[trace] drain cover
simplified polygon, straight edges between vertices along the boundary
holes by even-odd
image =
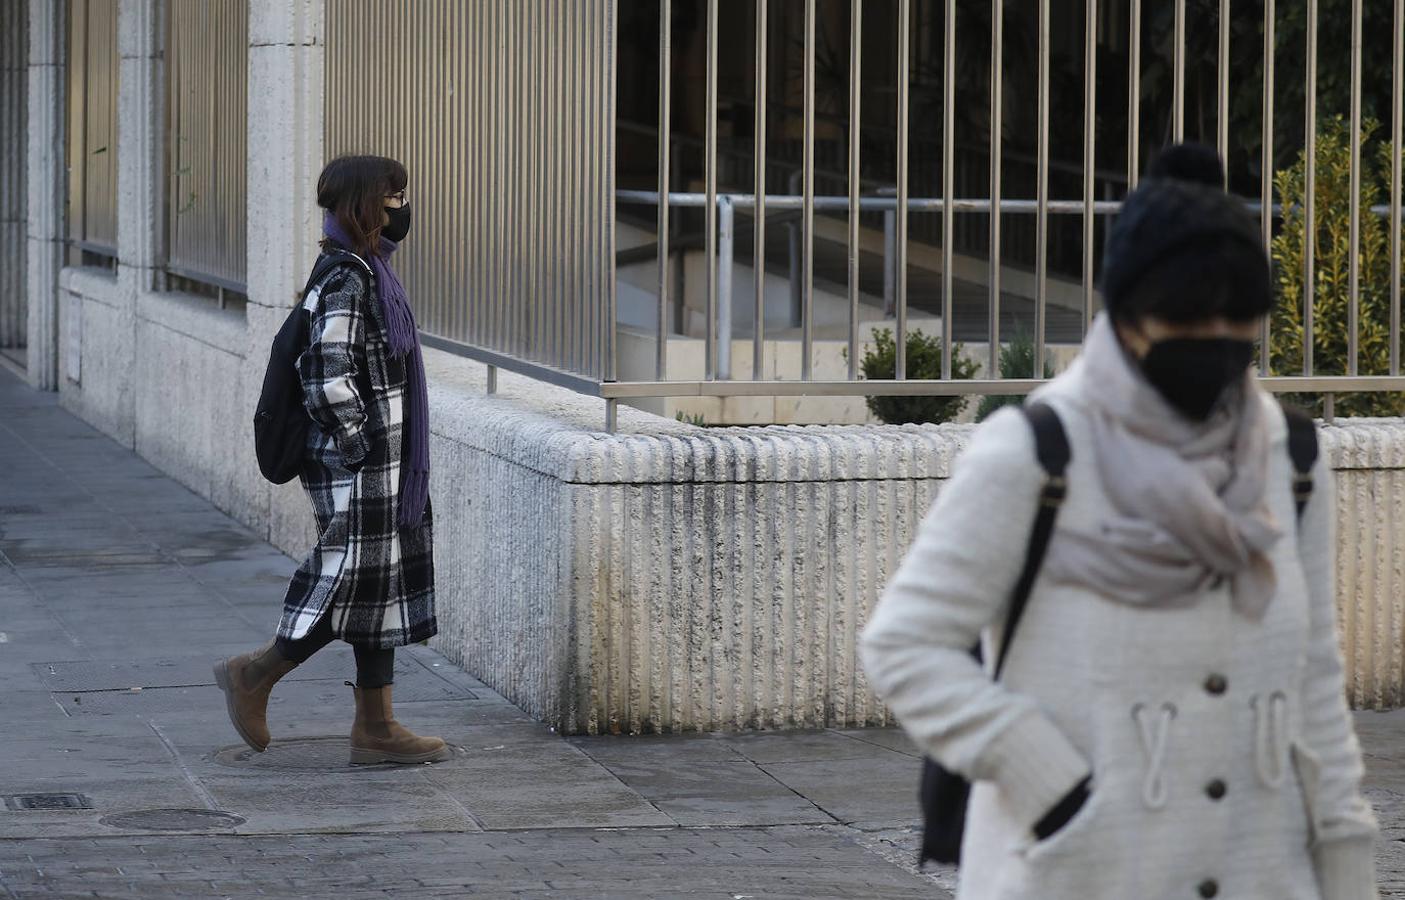
[[[92,803],[85,795],[74,793],[35,793],[5,796],[4,801],[5,808],[11,811],[37,811],[93,809]]]
[[[229,813],[202,809],[151,809],[106,816],[99,820],[101,824],[116,828],[158,831],[198,831],[233,828],[244,823],[246,819]]]

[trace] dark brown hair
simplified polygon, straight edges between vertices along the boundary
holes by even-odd
[[[386,196],[405,189],[408,182],[408,172],[403,164],[391,158],[369,155],[344,155],[329,161],[319,177],[317,187],[317,204],[332,214],[345,233],[352,239],[354,246],[347,248],[365,257],[377,255]]]

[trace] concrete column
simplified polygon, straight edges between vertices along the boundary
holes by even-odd
[[[28,313],[27,333],[29,381],[36,387],[47,391],[58,388],[58,281],[64,245],[65,141],[64,111],[66,47],[65,34],[66,4],[51,0],[34,0],[29,5],[29,39],[27,129],[27,236],[26,273]]]
[[[245,408],[254,409],[270,343],[304,283],[318,250],[321,216],[315,202],[315,183],[324,163],[323,130],[324,0],[250,0],[248,110],[248,349],[244,382]],[[297,553],[312,542],[314,532],[305,497],[296,482],[271,489],[268,517],[271,540]]]
[[[163,0],[122,0],[118,18],[119,86],[118,115],[118,235],[119,279],[131,290],[150,290],[154,285],[154,272],[161,263],[164,191],[165,87],[163,48]]]
[[[0,5],[0,133],[8,136],[0,145],[0,348],[23,347],[27,338],[25,290],[26,226],[27,211],[25,186],[27,162],[25,144],[8,137],[22,135],[26,129],[28,35],[27,28],[27,1]]]

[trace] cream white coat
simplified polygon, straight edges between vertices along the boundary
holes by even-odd
[[[983,633],[990,650],[1021,568],[1043,478],[1029,425],[1016,410],[1003,411],[975,432],[863,634],[863,656],[871,681],[921,748],[948,767],[974,779],[960,877],[959,900],[1219,898],[1290,900],[1357,900],[1376,896],[1372,852],[1376,821],[1358,789],[1363,765],[1347,709],[1335,621],[1333,510],[1331,470],[1319,462],[1312,501],[1296,527],[1285,421],[1275,401],[1264,396],[1271,412],[1270,503],[1286,534],[1272,553],[1279,588],[1262,622],[1232,611],[1225,584],[1180,608],[1144,608],[1112,601],[1078,585],[1037,581],[999,684],[966,653]],[[1075,370],[1041,395],[1059,411],[1073,450],[1060,524],[1095,528],[1105,507]],[[1045,841],[1035,841],[1030,828],[1062,795],[1091,773],[1092,797],[1070,823]]]

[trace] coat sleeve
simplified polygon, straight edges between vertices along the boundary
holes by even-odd
[[[1030,827],[1090,774],[1089,762],[1033,700],[993,681],[969,652],[983,630],[1003,618],[1022,567],[1044,477],[1035,457],[1032,431],[1021,413],[1012,409],[997,414],[978,430],[920,527],[916,540],[887,588],[862,638],[863,661],[873,685],[920,747],[942,765],[973,780],[994,781],[1008,809]]]
[[[333,272],[323,284],[313,307],[309,327],[309,347],[297,358],[306,409],[314,421],[331,436],[349,468],[355,468],[363,461],[370,448],[364,429],[366,420],[365,401],[358,392],[356,376],[364,361],[365,326],[361,300],[366,289],[363,280],[347,268]]]
[[[1362,757],[1348,709],[1336,618],[1335,571],[1335,501],[1332,471],[1323,458],[1314,472],[1314,490],[1301,522],[1299,547],[1309,594],[1309,638],[1304,675],[1300,745],[1293,749],[1312,821],[1313,853],[1323,900],[1364,900],[1377,897],[1374,869],[1374,840],[1378,829],[1370,806],[1361,793]]]

